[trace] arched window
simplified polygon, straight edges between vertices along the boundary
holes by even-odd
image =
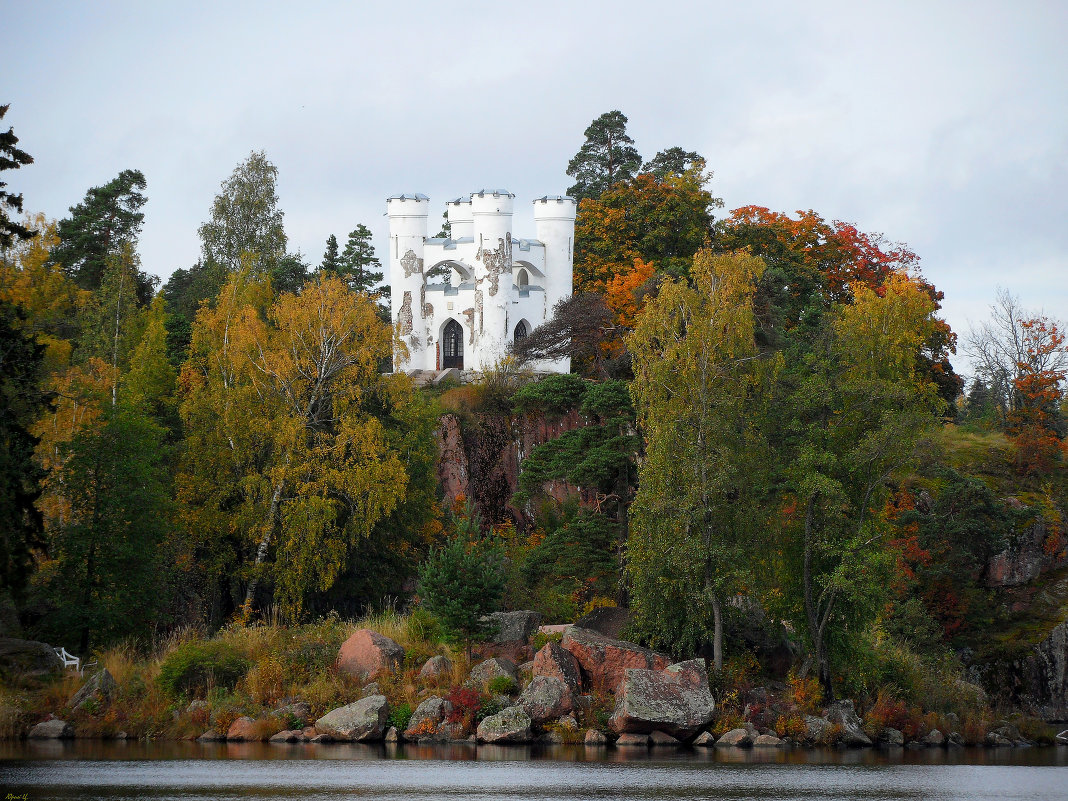
[[[524,269],[520,269],[517,274],[516,279],[516,285],[520,290],[528,288],[529,283],[529,279],[527,271]]]
[[[442,369],[457,368],[463,370],[463,330],[459,323],[454,320],[449,320],[444,327],[442,335]]]
[[[529,334],[527,326],[524,321],[520,321],[516,326],[514,330],[513,338],[516,343],[526,338]]]

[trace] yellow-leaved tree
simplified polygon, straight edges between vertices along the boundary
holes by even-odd
[[[346,569],[360,541],[404,502],[409,481],[409,459],[386,424],[416,401],[405,376],[380,376],[377,364],[390,353],[393,332],[377,316],[373,300],[329,276],[307,283],[299,294],[284,293],[271,303],[269,283],[247,267],[230,277],[214,308],[202,307],[194,325],[190,361],[184,366],[180,382],[186,397],[180,409],[188,437],[177,484],[185,521],[202,555],[211,554],[214,562],[206,566],[218,614],[240,604],[247,618],[273,590],[273,600],[286,616],[300,617],[313,594],[327,592]]]

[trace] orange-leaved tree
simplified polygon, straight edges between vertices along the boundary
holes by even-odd
[[[1042,316],[1021,320],[1020,325],[1022,335],[1021,354],[1016,363],[1016,376],[1013,382],[1015,404],[1007,416],[1007,432],[1016,449],[1016,469],[1023,474],[1048,474],[1064,457],[1066,446],[1060,423],[1060,403],[1064,395],[1063,383],[1068,373],[1064,368],[1065,336],[1054,321]]]

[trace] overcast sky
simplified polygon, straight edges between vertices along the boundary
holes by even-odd
[[[291,247],[316,264],[330,232],[342,239],[360,221],[370,226],[382,253],[386,236],[385,197],[396,192],[425,192],[439,215],[446,199],[484,187],[505,187],[517,194],[516,235],[533,236],[531,199],[563,191],[571,184],[564,171],[592,118],[616,108],[628,116],[630,133],[643,157],[675,144],[702,153],[715,173],[712,189],[731,208],[754,203],[780,211],[811,210],[910,245],[921,257],[925,276],[945,292],[944,314],[958,333],[985,317],[997,286],[1007,286],[1026,306],[1068,318],[1068,2],[739,2],[499,2],[131,2],[56,3],[5,0],[0,6],[0,103],[12,104],[5,119],[36,163],[4,177],[30,210],[61,218],[86,192],[131,167],[144,171],[148,200],[140,250],[144,269],[163,278],[199,258],[198,231],[222,182],[252,150],[263,150],[279,170],[278,191]]]

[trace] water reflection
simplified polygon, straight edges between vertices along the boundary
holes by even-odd
[[[731,798],[820,799],[1065,799],[1068,782],[1068,748],[858,751],[767,749],[614,749],[561,746],[544,747],[449,745],[288,744],[167,742],[35,741],[0,743],[0,800],[8,793],[36,799],[246,799],[382,799],[502,799],[522,801],[537,799],[662,799],[666,801]]]

